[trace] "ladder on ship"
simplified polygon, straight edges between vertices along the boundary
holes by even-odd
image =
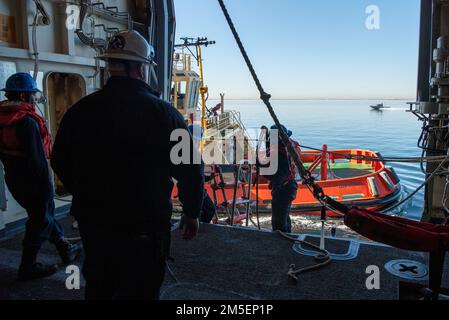
[[[251,205],[253,201],[251,198],[252,174],[253,175],[252,165],[246,160],[245,160],[238,164],[234,164],[234,177],[233,181],[226,181],[223,174],[222,170],[219,166],[215,166],[215,170],[212,174],[211,187],[213,194],[214,203],[217,208],[223,208],[228,218],[225,223],[230,225],[241,224],[243,220],[246,220],[246,226],[248,226],[252,215]],[[231,200],[227,195],[226,190],[233,189],[232,198]],[[217,215],[214,220],[214,223],[220,224]],[[240,208],[244,207],[244,213],[240,213]],[[221,194],[222,202],[219,201],[219,194]],[[239,191],[242,196],[238,197]]]

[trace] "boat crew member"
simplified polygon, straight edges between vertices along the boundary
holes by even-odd
[[[157,299],[164,276],[170,245],[172,207],[171,196],[173,185],[172,177],[177,180],[180,200],[184,210],[181,222],[184,238],[190,240],[196,236],[199,226],[198,220],[203,200],[204,181],[202,164],[186,164],[174,165],[170,158],[171,149],[178,143],[170,140],[171,132],[176,129],[188,130],[181,114],[168,103],[158,98],[158,94],[148,85],[148,76],[153,65],[154,50],[137,31],[122,31],[112,36],[105,53],[100,57],[105,60],[110,77],[103,89],[82,99],[66,112],[56,137],[52,159],[52,166],[62,182],[73,196],[72,213],[78,221],[85,254],[83,273],[86,280],[85,299]]]
[[[200,218],[200,222],[208,224],[210,223],[216,214],[216,207],[214,202],[209,195],[206,189],[204,191],[203,204],[201,209]],[[199,148],[202,140],[203,134],[203,130],[200,126],[196,125],[189,125],[188,129],[192,135],[195,147]],[[207,166],[204,171],[205,171],[205,182],[208,182],[212,180],[212,172],[206,173],[207,169],[214,170],[215,165]]]
[[[270,180],[269,187],[272,193],[272,228],[274,232],[278,230],[287,233],[291,233],[291,222],[290,215],[291,205],[297,194],[298,187],[295,179],[296,173],[294,163],[289,155],[285,146],[279,136],[279,140],[277,144],[272,143],[268,150],[272,155],[277,154],[278,160],[278,168],[275,174],[270,176],[264,176]],[[294,146],[296,150],[299,154],[300,150],[299,143],[290,138],[293,133],[284,126],[281,127],[287,134]],[[278,129],[274,124],[270,129]]]
[[[51,151],[51,138],[43,118],[37,114],[35,109],[36,95],[39,91],[33,78],[28,73],[17,73],[8,78],[4,89],[7,100],[0,103],[0,158],[3,163],[5,172],[5,181],[10,192],[19,205],[27,211],[28,219],[23,244],[22,258],[18,274],[19,280],[29,280],[49,276],[57,271],[57,265],[48,265],[37,262],[37,254],[42,244],[48,240],[55,245],[64,263],[69,265],[81,250],[80,245],[73,245],[63,238],[63,229],[55,219],[54,189],[47,160]]]

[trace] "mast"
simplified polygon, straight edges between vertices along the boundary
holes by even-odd
[[[200,85],[199,92],[201,96],[201,127],[204,137],[206,134],[207,127],[206,118],[206,103],[208,91],[208,87],[205,85],[204,78],[203,70],[202,49],[201,47],[211,45],[217,43],[214,41],[210,41],[205,37],[201,38],[196,38],[198,39],[190,38],[181,38],[184,42],[183,44],[175,45],[175,48],[180,47],[187,48],[193,55],[197,61],[198,69],[199,67]],[[190,51],[190,47],[196,47],[196,55],[191,51]],[[200,147],[203,148],[203,142]]]

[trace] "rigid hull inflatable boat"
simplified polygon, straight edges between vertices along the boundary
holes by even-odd
[[[324,147],[323,151],[302,151],[301,159],[306,167],[313,175],[326,194],[338,201],[348,205],[354,205],[365,208],[379,210],[384,209],[397,202],[401,195],[401,188],[400,181],[393,168],[387,166],[382,162],[379,154],[371,151],[358,149],[340,150],[333,150],[327,151]],[[269,181],[263,176],[258,177],[257,170],[254,165],[236,165],[232,166],[216,166],[209,181],[205,183],[205,189],[214,201],[219,212],[229,213],[234,209],[236,218],[249,206],[250,212],[271,212],[271,191],[269,187]],[[310,190],[298,179],[298,192],[291,209],[291,214],[320,215],[322,204],[317,201]],[[181,205],[177,196],[176,186],[173,192],[174,205]],[[336,217],[337,215],[329,211],[326,215]],[[229,173],[230,168],[233,173]],[[242,219],[246,215],[242,214]]]

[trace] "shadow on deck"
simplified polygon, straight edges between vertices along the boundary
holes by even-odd
[[[290,265],[294,264],[298,267],[305,267],[315,263],[313,257],[300,255],[292,249],[293,243],[274,233],[209,225],[202,225],[199,236],[191,242],[183,241],[179,230],[174,230],[172,237],[172,255],[175,260],[169,264],[174,276],[167,272],[166,280],[161,290],[161,300],[250,300],[254,299],[289,300],[316,299],[321,300],[358,299],[398,299],[398,284],[401,279],[385,271],[384,265],[392,259],[409,259],[427,264],[427,254],[413,253],[384,246],[361,243],[357,259],[347,261],[334,261],[322,269],[300,275],[297,283],[292,282],[286,275]],[[49,278],[28,282],[16,282],[16,269],[20,261],[22,234],[0,243],[0,300],[8,299],[59,300],[74,300],[83,299],[85,282],[81,281],[81,290],[67,290],[65,286],[66,274],[63,268],[57,273]],[[373,265],[380,268],[380,290],[370,290],[366,289],[366,268]],[[56,251],[47,243],[42,249],[40,260],[54,263],[58,261]],[[346,252],[348,241],[329,239],[327,243],[329,250],[338,253]],[[77,237],[77,231],[72,229],[70,217],[62,221],[65,228],[67,237]],[[449,281],[448,269],[449,259],[447,259],[443,286],[448,287]],[[317,238],[307,237],[308,241],[317,241]],[[81,258],[77,266],[82,264]]]

